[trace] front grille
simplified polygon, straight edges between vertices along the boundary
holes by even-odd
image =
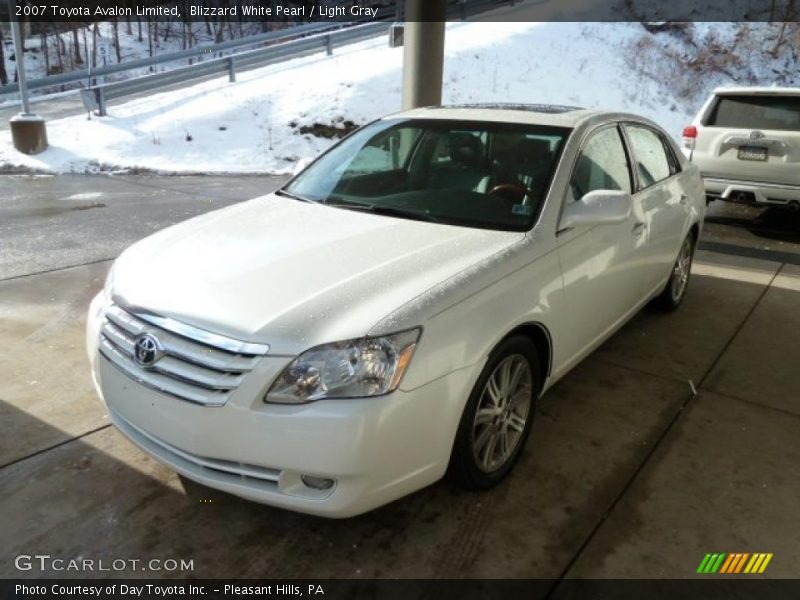
[[[267,350],[267,346],[243,342],[198,329],[148,311],[132,309],[125,310],[115,304],[108,308],[102,329],[99,350],[111,363],[128,376],[148,387],[183,400],[207,406],[223,406]],[[139,336],[148,333],[155,336],[163,348],[164,355],[151,366],[143,367],[134,360],[134,347]]]

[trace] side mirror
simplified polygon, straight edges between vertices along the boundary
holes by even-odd
[[[306,158],[302,158],[296,162],[293,172],[293,176],[297,176],[302,172],[313,162],[313,158],[304,157]]]
[[[632,211],[632,198],[630,193],[622,191],[608,190],[595,190],[583,196],[580,200],[568,203],[565,207],[559,225],[559,231],[579,226],[622,223],[628,219]]]

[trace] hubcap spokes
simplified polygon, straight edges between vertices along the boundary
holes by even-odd
[[[532,375],[529,363],[522,355],[517,354],[507,357],[499,363],[487,381],[481,396],[473,424],[472,441],[473,451],[479,468],[484,472],[492,472],[502,467],[511,457],[520,441],[528,419],[532,398],[533,388]]]

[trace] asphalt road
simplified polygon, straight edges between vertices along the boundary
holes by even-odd
[[[115,258],[126,247],[141,238],[164,227],[206,212],[269,193],[287,179],[279,176],[199,177],[100,176],[67,175],[63,176],[5,176],[0,178],[0,280]]]

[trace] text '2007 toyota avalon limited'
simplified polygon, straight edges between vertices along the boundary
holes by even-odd
[[[120,256],[90,308],[87,337],[96,386],[116,427],[149,454],[190,479],[259,502],[324,516],[343,517],[365,512],[449,475],[468,489],[490,488],[508,474],[523,451],[538,397],[652,299],[670,310],[683,301],[705,207],[703,186],[698,173],[659,127],[637,116],[562,107],[500,105],[420,109],[381,119],[349,135],[276,193],[180,223],[134,245]]]

